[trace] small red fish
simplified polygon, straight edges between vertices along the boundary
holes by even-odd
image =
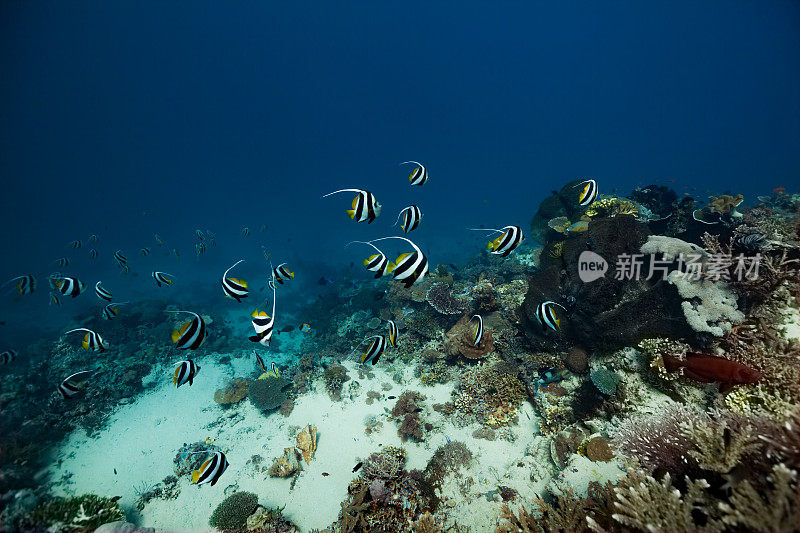
[[[721,393],[726,393],[735,385],[756,383],[762,378],[761,373],[757,370],[742,364],[720,357],[699,353],[689,353],[683,361],[668,355],[663,356],[664,368],[669,372],[675,372],[683,367],[683,375],[688,378],[703,383],[719,383]]]
[[[322,476],[327,476],[325,477],[329,476],[329,473],[325,472],[322,472]]]
[[[785,191],[787,189],[784,187],[778,187],[772,190],[773,193],[780,193]]]

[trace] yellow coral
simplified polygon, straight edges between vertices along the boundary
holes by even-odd
[[[631,201],[616,197],[607,197],[596,201],[587,209],[586,214],[590,217],[611,217],[623,215],[639,216],[638,208]]]

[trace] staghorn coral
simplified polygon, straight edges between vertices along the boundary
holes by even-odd
[[[248,492],[241,491],[235,492],[220,502],[211,515],[209,522],[211,526],[224,531],[240,531],[244,530],[249,516],[258,508],[258,498],[255,494]]]
[[[424,480],[433,487],[440,489],[445,478],[457,474],[461,468],[468,468],[472,465],[473,459],[473,454],[463,442],[459,441],[449,441],[437,449],[429,461],[423,474]]]
[[[735,467],[742,462],[744,456],[750,454],[760,447],[760,443],[755,435],[753,426],[749,425],[741,427],[734,418],[721,411],[699,415],[690,421],[684,421],[680,423],[681,432],[692,442],[692,448],[688,450],[688,454],[697,464],[700,468],[722,474],[728,473]]]
[[[616,512],[612,515],[613,519],[625,526],[647,531],[691,531],[698,529],[695,514],[704,509],[708,509],[712,499],[707,491],[709,483],[702,479],[696,481],[686,478],[687,490],[683,494],[672,485],[671,477],[668,472],[660,482],[642,471],[629,470],[628,475],[622,479],[614,490],[617,500],[615,504]],[[712,519],[707,521],[705,531],[722,531],[720,525]]]
[[[32,511],[21,519],[20,526],[21,530],[42,531],[46,530],[67,532],[76,531],[91,531],[103,524],[126,519],[116,499],[101,497],[94,494],[85,494],[80,496],[62,497],[54,497],[42,499]]]
[[[467,308],[467,304],[465,300],[459,297],[453,296],[451,285],[441,282],[431,285],[426,294],[425,299],[431,307],[441,314],[450,315],[456,315],[462,313]]]
[[[772,486],[772,490],[767,494],[763,495],[746,480],[734,487],[727,501],[717,503],[722,514],[721,520],[726,526],[742,528],[746,530],[767,533],[777,531],[792,531],[797,529],[800,518],[798,513],[797,486],[797,472],[789,469],[784,464],[776,464],[768,478]]]

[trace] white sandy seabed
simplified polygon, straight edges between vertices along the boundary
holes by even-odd
[[[329,527],[337,518],[354,474],[352,468],[382,446],[404,446],[408,455],[407,469],[424,469],[435,450],[449,439],[464,441],[475,457],[472,467],[448,479],[443,488],[442,505],[447,521],[475,531],[493,530],[497,522],[500,497],[491,493],[500,484],[518,490],[522,502],[537,497],[551,480],[548,441],[538,434],[537,416],[528,401],[521,406],[518,425],[509,428],[509,438],[490,441],[471,436],[478,424],[458,428],[431,407],[451,399],[452,383],[427,387],[412,376],[411,368],[404,368],[402,386],[390,378],[397,371],[373,367],[372,379],[359,379],[355,363],[346,363],[352,380],[345,383],[340,403],[330,400],[321,381],[314,382],[312,391],[298,398],[288,418],[276,412],[265,417],[246,400],[232,408],[222,409],[213,399],[214,392],[234,376],[252,375],[253,359],[244,357],[224,366],[214,363],[218,354],[198,358],[201,369],[192,386],[173,387],[169,368],[154,369],[151,379],[163,382],[113,413],[107,426],[91,439],[82,431],[74,432],[58,453],[49,474],[56,494],[94,493],[106,496],[118,496],[128,519],[141,526],[170,531],[211,530],[207,520],[230,486],[258,494],[260,503],[271,508],[285,506],[283,513],[303,531]],[[225,451],[230,466],[216,485],[193,486],[185,475],[179,480],[180,494],[175,500],[152,499],[141,512],[135,508],[137,484],[155,484],[173,473],[173,459],[182,444],[208,439]],[[295,441],[289,437],[289,427],[310,424],[318,428],[318,448],[314,458],[300,474],[292,489],[290,479],[272,478],[246,464],[253,455],[261,455],[267,466]],[[398,396],[405,390],[417,390],[426,396],[423,418],[435,426],[423,443],[401,442],[396,423],[386,416],[395,402],[386,396]],[[616,463],[593,463],[576,454],[564,480],[582,493],[590,481],[613,479],[623,474]],[[372,416],[383,422],[382,429],[365,435],[365,422]],[[371,405],[365,404],[368,390],[383,394]],[[382,390],[382,384],[391,384],[391,390]]]

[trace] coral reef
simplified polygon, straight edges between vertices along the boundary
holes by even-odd
[[[426,300],[433,309],[442,314],[447,315],[453,315],[460,314],[466,310],[467,306],[466,300],[452,295],[452,288],[450,284],[439,282],[431,285],[426,294]]]
[[[20,526],[22,530],[80,531],[91,531],[103,524],[123,520],[125,517],[118,503],[118,498],[113,499],[101,497],[94,494],[86,494],[81,496],[63,497],[53,497],[44,499],[26,516],[21,519]]]
[[[258,497],[254,494],[249,492],[239,491],[232,494],[219,503],[211,515],[208,525],[224,531],[241,531],[245,529],[248,517],[255,511],[258,506]]]
[[[391,414],[393,418],[400,421],[399,434],[404,441],[410,438],[416,441],[421,441],[425,438],[426,426],[420,415],[423,410],[422,402],[425,400],[425,396],[415,391],[405,391],[400,396],[392,409]]]
[[[247,396],[252,405],[264,413],[268,413],[277,409],[287,400],[287,389],[292,386],[292,382],[282,377],[262,377],[250,383]]]
[[[337,364],[326,367],[323,376],[326,389],[332,400],[337,401],[341,400],[341,393],[344,382],[348,381],[350,378],[345,367]]]
[[[476,346],[473,342],[473,334],[474,324],[471,323],[469,317],[464,316],[447,332],[445,346],[446,352],[451,356],[461,355],[469,359],[480,359],[484,358],[495,349],[493,334],[491,330],[485,329],[480,343]]]
[[[526,398],[525,388],[519,380],[502,365],[498,365],[494,367],[483,366],[467,370],[459,374],[453,394],[455,408],[465,416],[460,417],[460,423],[466,424],[475,421],[495,428],[515,423],[519,406],[522,400]]]

